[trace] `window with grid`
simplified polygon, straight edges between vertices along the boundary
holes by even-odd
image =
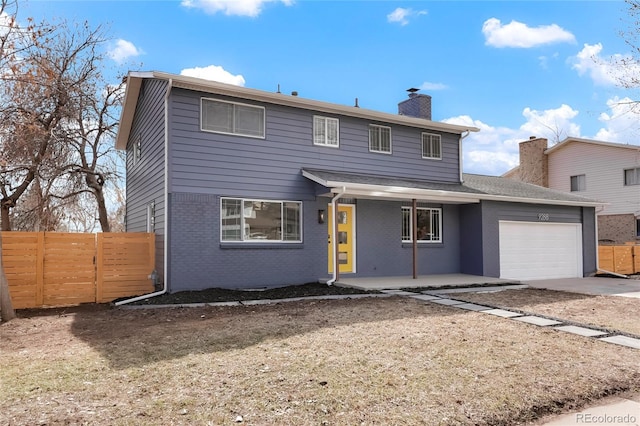
[[[375,125],[369,125],[369,150],[372,152],[391,153],[391,129],[390,127]]]
[[[422,158],[433,159],[442,159],[441,135],[435,134],[426,133],[422,133]]]
[[[417,207],[417,243],[432,242],[442,242],[441,236],[442,224],[442,210],[439,208],[429,208]],[[413,241],[413,224],[412,209],[409,207],[402,207],[402,242],[409,243]]]
[[[584,174],[580,175],[570,176],[570,188],[571,192],[584,191],[586,190],[586,178]]]
[[[260,138],[265,138],[265,109],[262,107],[217,100],[203,98],[201,101],[201,130],[213,132],[246,136]]]
[[[634,185],[640,185],[640,168],[631,168],[633,169],[628,169],[624,170],[624,184],[625,186]]]
[[[302,228],[301,217],[302,203],[294,201],[278,201],[229,198],[221,198],[221,242],[302,242]]]
[[[339,119],[319,116],[314,116],[313,121],[313,141],[314,145],[320,145],[334,147],[339,147]]]

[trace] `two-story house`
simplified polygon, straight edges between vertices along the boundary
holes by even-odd
[[[606,202],[606,206],[597,209],[597,229],[599,241],[609,243],[620,243],[640,241],[640,146],[569,137],[548,149],[548,141],[543,138],[532,137],[531,139],[520,143],[520,156],[519,165],[502,176]]]
[[[262,91],[160,72],[129,73],[116,147],[127,152],[127,230],[157,233],[157,268],[165,291],[194,290],[213,287],[236,288],[271,287],[352,277],[376,277],[458,273],[516,279],[591,275],[596,270],[595,209],[599,204],[578,196],[497,177],[462,174],[461,140],[477,128],[431,121],[431,97],[415,93],[400,103],[398,115],[307,99],[293,94]]]

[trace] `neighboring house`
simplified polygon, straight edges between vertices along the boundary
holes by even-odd
[[[520,165],[502,176],[586,197],[608,203],[604,208],[597,209],[598,239],[602,242],[624,243],[640,241],[640,146],[605,142],[594,140],[575,138],[567,138],[548,149],[547,139],[531,137],[531,139],[520,143]]]
[[[157,233],[157,270],[169,292],[217,287],[232,288],[271,287],[334,279],[333,264],[338,263],[341,277],[411,276],[414,268],[418,275],[460,273],[517,279],[589,275],[596,271],[595,209],[599,204],[581,197],[496,177],[461,174],[461,140],[476,128],[431,121],[431,97],[415,93],[399,104],[399,115],[305,99],[294,95],[255,90],[195,78],[157,72],[129,73],[116,147],[127,151],[127,232],[146,231]]]

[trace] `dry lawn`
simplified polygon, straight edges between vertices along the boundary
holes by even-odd
[[[640,337],[640,299],[615,296],[598,296],[530,288],[519,290],[510,290],[488,293],[473,293],[455,294],[450,297],[475,303],[486,304],[503,308],[510,308],[565,320],[612,330],[616,330],[635,335]]]
[[[0,325],[0,425],[49,424],[134,425],[159,424],[220,425],[241,423],[255,425],[357,424],[404,425],[506,425],[525,424],[547,413],[570,409],[611,393],[640,390],[640,351],[483,314],[402,298],[374,298],[353,300],[295,302],[265,306],[138,310],[79,309],[74,313],[35,315]]]

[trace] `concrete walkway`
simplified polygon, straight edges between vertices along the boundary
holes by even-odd
[[[640,395],[629,398],[612,397],[607,399],[599,404],[585,408],[579,411],[559,416],[547,421],[543,420],[539,425],[548,426],[575,426],[588,424],[601,426],[608,425],[614,425],[618,426],[623,425],[640,425]]]
[[[521,282],[531,287],[578,293],[597,295],[610,295],[628,297],[640,298],[640,280],[636,279],[613,278],[603,277],[587,277],[583,278],[571,278],[559,279],[537,280],[528,280]]]

